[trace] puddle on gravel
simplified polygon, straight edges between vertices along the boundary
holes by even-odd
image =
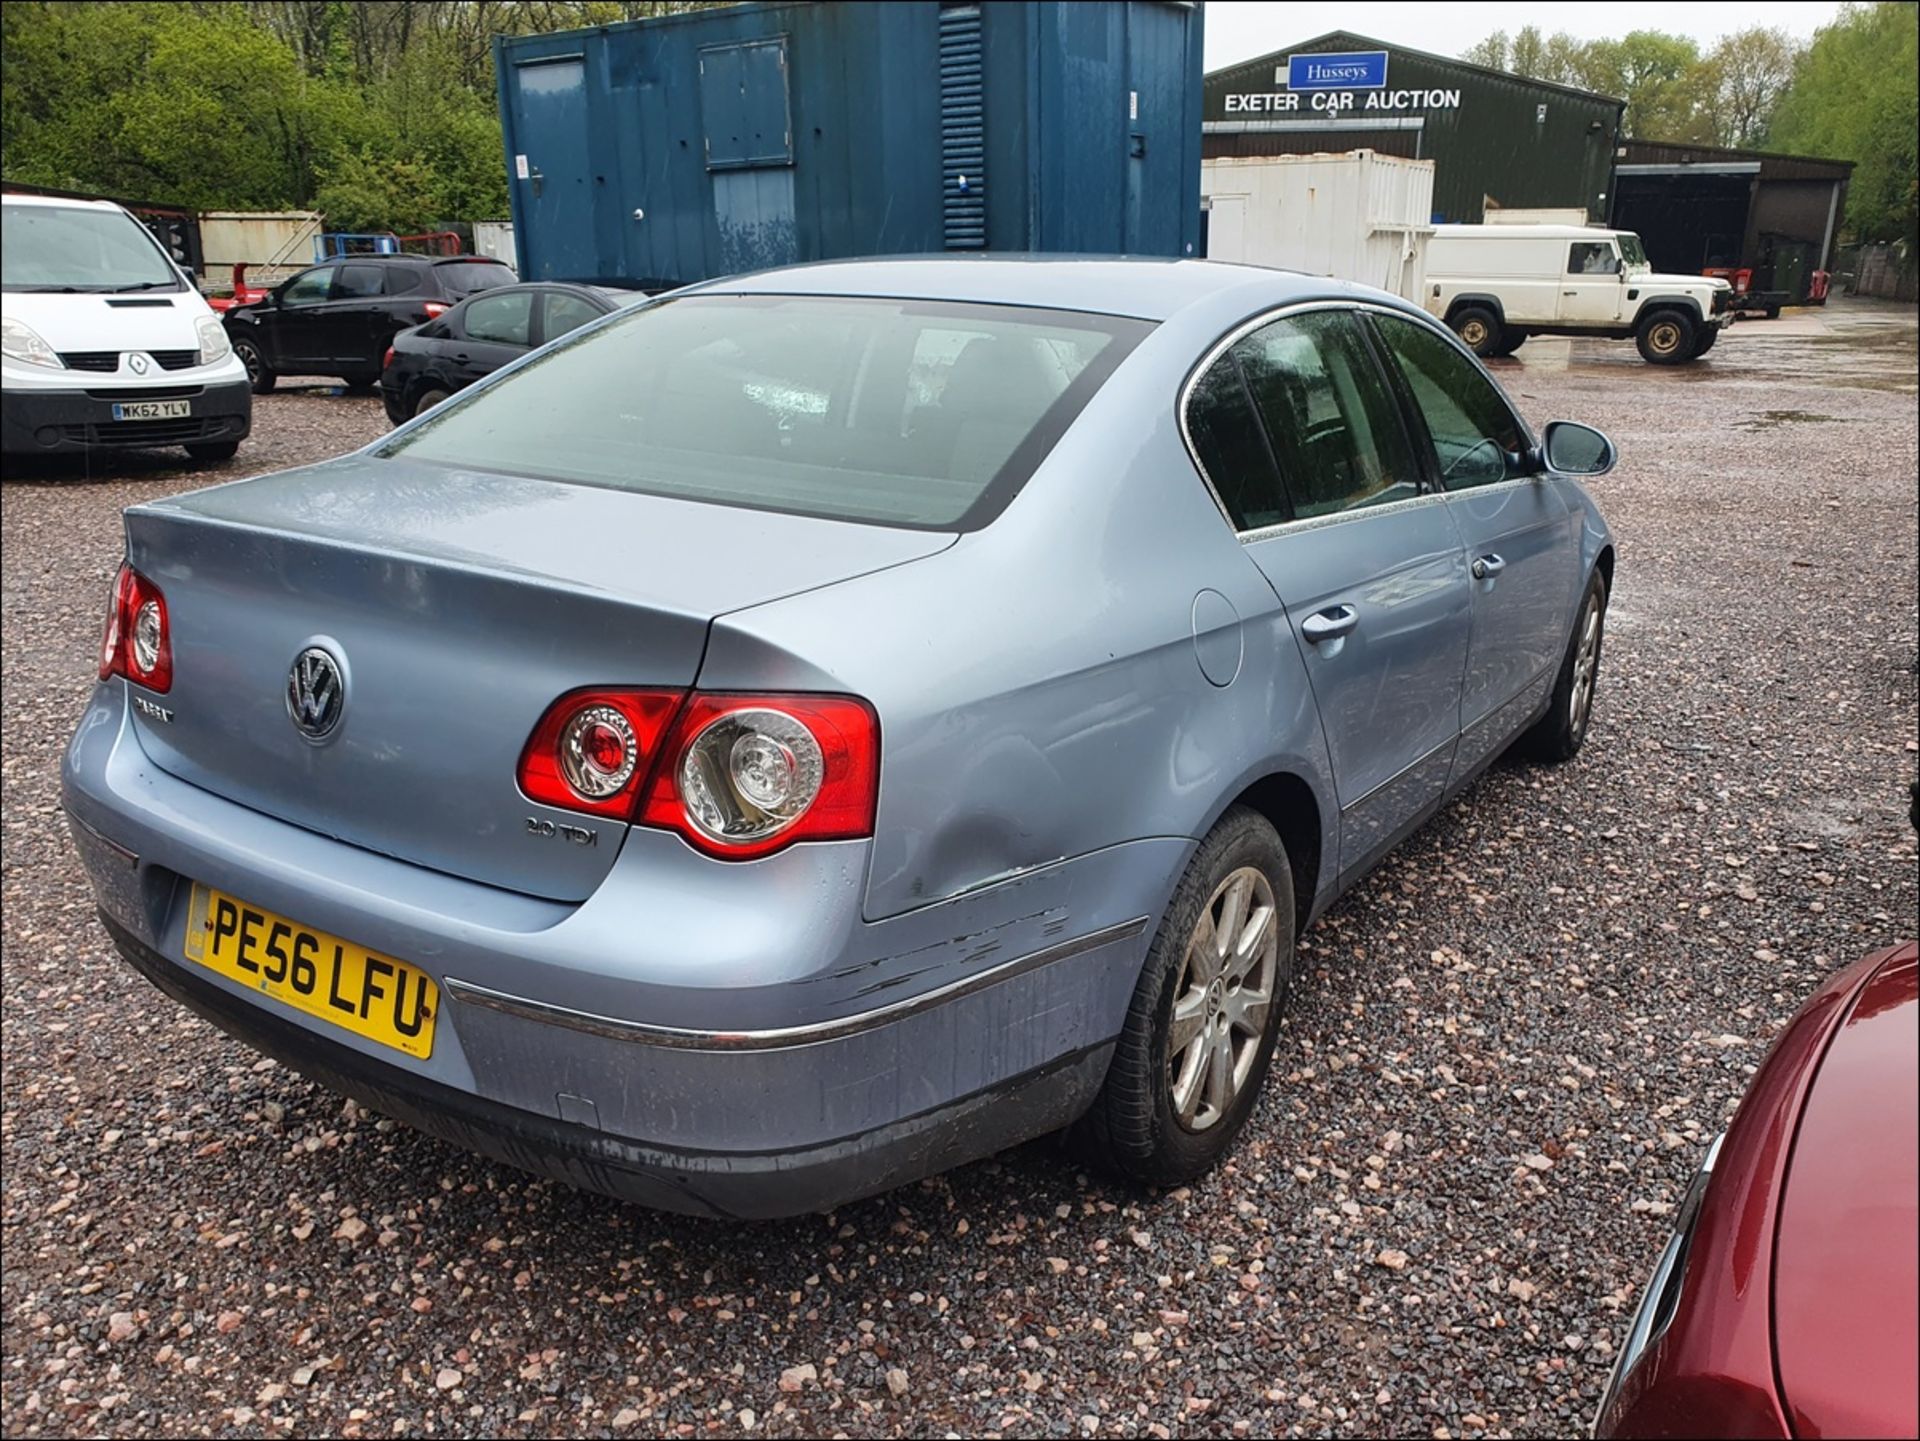
[[[1789,424],[1818,423],[1845,423],[1843,418],[1800,410],[1769,410],[1736,424],[1736,428],[1751,431],[1765,431]]]

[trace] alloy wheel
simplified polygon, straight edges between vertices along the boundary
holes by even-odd
[[[1204,1131],[1224,1120],[1254,1069],[1275,998],[1279,940],[1274,893],[1267,876],[1251,866],[1231,872],[1214,891],[1191,935],[1175,987],[1167,1050],[1169,1091],[1175,1118],[1188,1132]]]
[[[1575,659],[1573,681],[1569,698],[1569,726],[1575,738],[1583,734],[1589,720],[1596,676],[1602,613],[1598,596],[1589,600],[1581,624],[1581,632]]]

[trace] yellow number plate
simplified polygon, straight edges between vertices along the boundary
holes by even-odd
[[[437,983],[415,967],[297,923],[197,883],[192,890],[183,945],[186,957],[246,986],[375,1041],[422,1059],[430,1056],[439,1001]]]

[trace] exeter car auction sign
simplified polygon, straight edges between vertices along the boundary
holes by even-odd
[[[1274,86],[1285,86],[1284,90],[1225,93],[1223,100],[1225,114],[1316,112],[1331,116],[1345,112],[1409,113],[1460,107],[1459,89],[1431,88],[1388,89],[1388,54],[1384,51],[1338,53],[1310,53],[1290,55],[1285,66],[1274,66]]]

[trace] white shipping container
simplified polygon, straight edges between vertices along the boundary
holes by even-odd
[[[224,279],[233,264],[245,263],[253,270],[289,266],[298,267],[312,261],[312,237],[321,229],[322,217],[317,211],[285,212],[203,212],[200,217],[203,268],[208,277]]]
[[[1426,246],[1431,235],[1434,162],[1386,155],[1364,149],[1343,153],[1206,159],[1202,167],[1203,202],[1209,211],[1206,252],[1210,259],[1261,265],[1361,282],[1418,302],[1424,285]]]
[[[474,254],[496,258],[517,271],[517,252],[512,222],[508,220],[477,220],[472,223]]]

